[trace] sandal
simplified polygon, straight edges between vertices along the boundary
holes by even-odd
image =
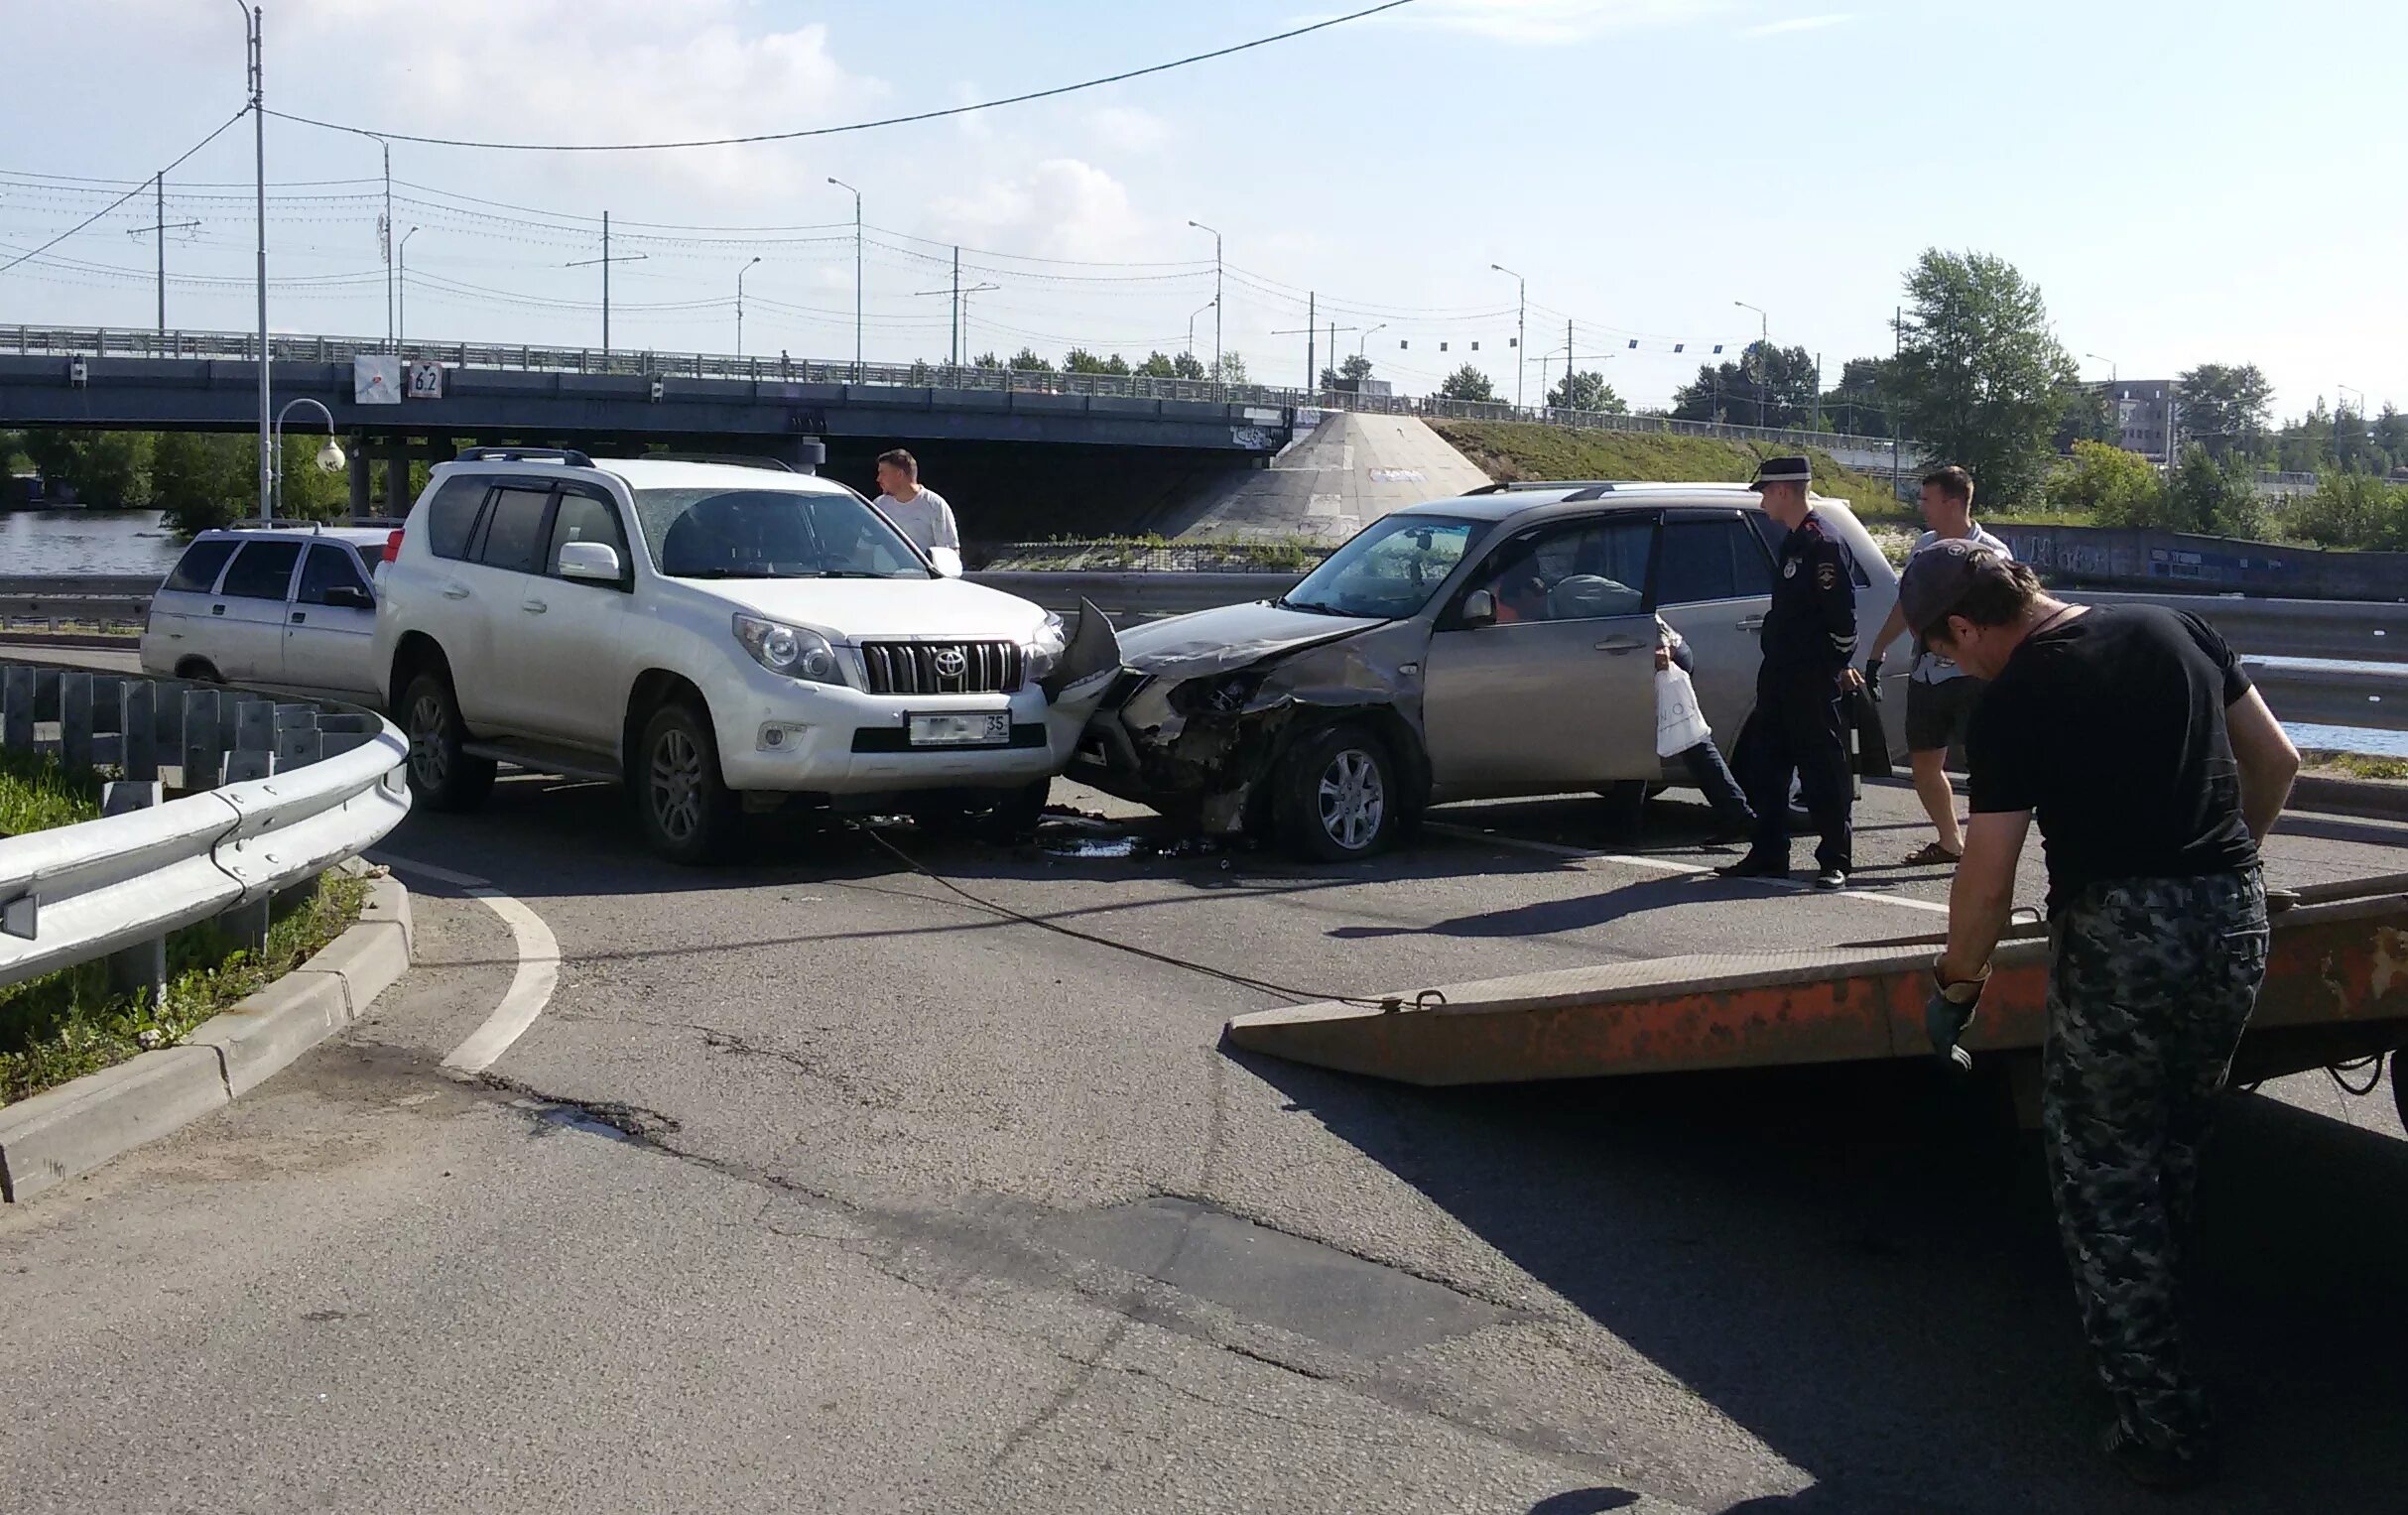
[[[1963,852],[1951,852],[1935,839],[1909,855],[1903,861],[1904,866],[1954,865],[1963,861]]]

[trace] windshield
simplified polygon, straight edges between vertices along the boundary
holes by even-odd
[[[1289,608],[1370,618],[1397,619],[1415,615],[1435,594],[1491,523],[1434,515],[1398,513],[1381,519],[1354,536],[1277,603]]]
[[[635,511],[644,537],[663,575],[693,578],[782,578],[815,577],[926,578],[934,575],[928,565],[887,521],[851,493],[705,487],[634,490]]]

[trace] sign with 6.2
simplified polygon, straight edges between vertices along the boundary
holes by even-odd
[[[407,397],[413,399],[442,399],[444,394],[444,367],[439,361],[412,361],[408,370]]]

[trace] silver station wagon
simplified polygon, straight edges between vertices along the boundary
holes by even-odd
[[[1390,844],[1433,804],[1596,791],[1632,801],[1687,774],[1656,755],[1654,652],[1659,615],[1692,645],[1699,701],[1725,752],[1750,712],[1781,529],[1743,484],[1589,482],[1502,485],[1394,512],[1372,523],[1280,598],[1174,617],[1120,631],[1124,671],[1090,720],[1069,776],[1215,832],[1254,830],[1323,861],[1367,856]],[[1810,504],[1852,550],[1860,639],[1866,646],[1895,600],[1895,572],[1844,502],[1816,496]]]

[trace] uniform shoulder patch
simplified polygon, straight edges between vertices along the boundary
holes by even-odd
[[[1817,581],[1820,588],[1829,589],[1836,587],[1838,581],[1837,565],[1827,562],[1819,565],[1817,571]]]

